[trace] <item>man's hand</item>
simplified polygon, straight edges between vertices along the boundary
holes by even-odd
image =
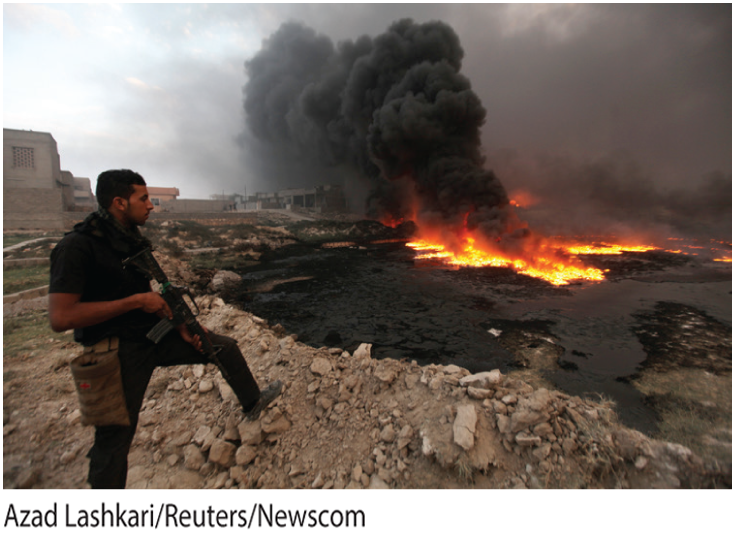
[[[177,328],[183,340],[188,343],[192,344],[197,351],[202,352],[203,350],[201,339],[198,335],[192,335],[186,325],[184,324],[177,327]],[[203,331],[208,334],[208,330],[203,326],[201,326]]]
[[[140,308],[147,313],[157,313],[161,318],[165,317],[169,319],[173,319],[173,314],[170,307],[160,294],[153,292],[149,292],[145,293],[137,294],[136,297],[140,303]]]

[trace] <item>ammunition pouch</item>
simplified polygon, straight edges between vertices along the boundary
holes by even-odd
[[[116,336],[104,339],[92,346],[84,348],[84,353],[71,361],[71,369],[79,401],[82,425],[106,426],[113,425],[130,426],[130,419],[126,404],[118,354],[119,340]]]

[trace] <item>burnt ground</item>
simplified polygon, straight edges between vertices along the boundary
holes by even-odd
[[[693,367],[717,375],[731,374],[731,266],[683,254],[657,251],[609,256],[584,256],[586,262],[606,270],[606,282],[558,287],[502,268],[448,268],[435,264],[414,261],[413,252],[401,243],[375,244],[366,241],[346,247],[330,248],[301,244],[271,251],[257,265],[238,271],[243,277],[240,287],[229,292],[226,299],[298,336],[299,340],[313,346],[335,346],[353,352],[361,342],[372,342],[374,357],[415,359],[419,364],[456,364],[474,373],[499,368],[504,372],[524,369],[553,388],[588,398],[613,401],[622,422],[651,436],[659,432],[661,406],[631,382],[653,366]]]

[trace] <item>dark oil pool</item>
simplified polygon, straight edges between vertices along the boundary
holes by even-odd
[[[656,417],[633,386],[621,380],[634,373],[646,355],[634,332],[634,312],[652,308],[658,300],[679,301],[698,307],[731,324],[731,281],[707,282],[645,282],[628,279],[599,283],[558,287],[500,268],[464,268],[459,270],[415,264],[413,251],[402,244],[385,244],[360,248],[318,249],[301,246],[283,250],[244,273],[240,290],[231,301],[274,324],[280,324],[302,342],[315,347],[339,347],[353,352],[361,343],[373,343],[373,357],[415,360],[420,364],[455,364],[476,372],[499,368],[504,372],[518,367],[511,353],[500,346],[496,337],[488,331],[496,319],[521,322],[545,321],[564,352],[560,362],[572,368],[543,371],[543,375],[563,391],[588,397],[598,395],[615,400],[621,421],[644,432],[654,432]]]

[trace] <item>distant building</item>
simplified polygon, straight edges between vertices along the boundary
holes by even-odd
[[[91,188],[91,182],[89,178],[79,177],[73,177],[73,189],[74,199],[71,211],[94,211],[97,207],[97,203],[96,198],[93,194]]]
[[[4,228],[64,228],[62,212],[79,211],[93,211],[96,206],[89,178],[75,178],[71,172],[61,170],[57,144],[51,133],[3,128],[3,212]]]
[[[324,185],[311,188],[298,188],[286,189],[273,193],[258,193],[245,199],[245,209],[252,210],[279,209],[306,209],[317,212],[334,211],[343,211],[347,208],[346,201],[342,187],[338,185]]]
[[[184,213],[203,213],[222,212],[227,209],[227,202],[222,200],[192,199],[176,199],[174,200],[162,201],[160,210],[161,212]]]
[[[148,186],[147,190],[151,201],[154,206],[154,211],[162,211],[163,203],[176,200],[180,193],[178,188],[154,187]]]

